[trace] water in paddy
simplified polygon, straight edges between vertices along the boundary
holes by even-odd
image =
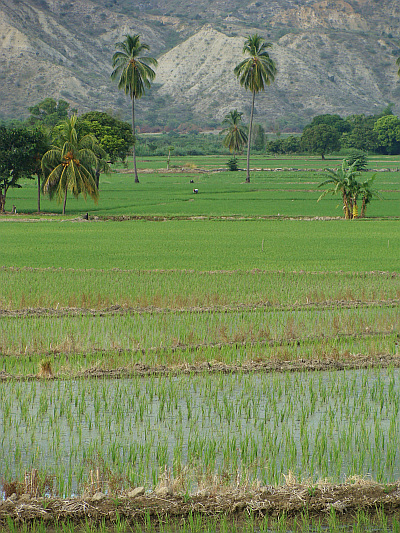
[[[399,424],[400,386],[398,369],[372,369],[351,371],[240,375],[172,376],[142,379],[13,382],[2,384],[0,391],[0,478],[11,479],[34,467],[54,474],[60,494],[75,494],[88,482],[90,470],[99,466],[101,472],[110,471],[121,474],[129,486],[154,485],[167,465],[176,474],[182,466],[188,466],[193,474],[206,471],[223,473],[235,479],[238,472],[246,473],[250,479],[256,477],[264,484],[284,483],[283,475],[292,470],[300,479],[328,478],[339,483],[352,475],[370,476],[378,481],[390,482],[400,478],[400,428]]]

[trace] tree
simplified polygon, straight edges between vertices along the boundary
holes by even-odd
[[[360,218],[364,218],[365,216],[366,209],[369,204],[374,197],[382,198],[377,191],[372,189],[371,186],[377,174],[375,174],[360,184],[359,192],[362,196],[362,204],[361,209]]]
[[[304,150],[309,152],[318,153],[322,159],[325,159],[325,154],[340,149],[340,133],[332,126],[324,124],[318,124],[304,130],[301,139],[301,145]]]
[[[82,193],[85,199],[88,194],[97,204],[98,196],[98,188],[96,184],[96,171],[99,166],[99,160],[96,154],[98,147],[95,137],[90,134],[83,134],[77,123],[77,116],[74,115],[55,129],[56,139],[51,149],[44,154],[41,164],[44,176],[43,191],[49,194],[50,198],[56,196],[59,203],[63,202],[63,215],[65,212],[68,190],[77,198]]]
[[[373,128],[373,124],[371,124],[366,121],[362,121],[355,124],[351,131],[343,133],[340,141],[342,148],[352,148],[364,151],[376,151],[378,147],[378,137],[377,133]]]
[[[255,124],[253,125],[252,134],[252,146],[255,150],[260,151],[264,151],[265,149],[266,142],[265,135],[265,131],[263,127],[259,124]]]
[[[247,141],[247,135],[245,127],[241,123],[243,113],[235,109],[227,114],[223,120],[222,125],[225,126],[221,133],[226,135],[223,140],[223,145],[236,155],[236,153],[240,152]]]
[[[22,186],[17,182],[22,178],[26,178],[33,179],[33,174],[38,174],[38,181],[40,178],[40,166],[38,169],[38,163],[47,146],[47,140],[45,134],[39,129],[31,130],[23,127],[15,128],[9,128],[2,126],[0,128],[0,212],[4,212],[7,193],[10,188],[19,188]]]
[[[150,65],[157,66],[157,60],[151,57],[140,57],[140,53],[151,48],[146,44],[140,42],[140,36],[136,34],[133,35],[125,35],[125,41],[116,43],[115,47],[119,50],[112,56],[112,64],[114,71],[110,74],[113,80],[118,79],[118,88],[124,90],[125,94],[129,95],[132,101],[132,129],[134,139],[135,137],[135,100],[141,98],[145,93],[145,88],[150,88],[151,84],[155,77],[155,73]],[[135,143],[133,143],[133,157],[135,178],[135,182],[139,183],[136,164],[136,158]]]
[[[351,127],[347,120],[343,119],[343,118],[336,114],[335,115],[329,114],[325,114],[321,115],[318,115],[313,118],[310,124],[305,127],[304,130],[310,127],[313,127],[318,125],[323,124],[334,127],[339,133],[342,133],[350,131]]]
[[[238,79],[241,86],[252,92],[252,100],[247,151],[247,173],[246,182],[250,182],[250,154],[251,138],[254,110],[255,94],[265,90],[265,86],[270,84],[274,81],[277,70],[274,62],[270,57],[266,49],[272,47],[272,44],[265,41],[259,34],[254,34],[247,37],[243,49],[243,54],[250,56],[244,60],[235,67],[234,72]]]
[[[361,218],[365,216],[366,207],[374,196],[380,197],[376,191],[372,190],[371,186],[375,178],[375,174],[360,184],[356,177],[361,173],[357,169],[357,160],[351,165],[344,159],[341,166],[338,170],[326,169],[330,177],[319,185],[320,188],[326,185],[331,185],[331,187],[325,190],[318,199],[319,201],[328,194],[340,194],[342,197],[345,219],[352,219],[358,217],[358,209],[357,202],[360,195],[362,196]]]
[[[397,116],[393,115],[388,115],[378,119],[375,123],[374,128],[377,134],[378,140],[378,146],[382,147],[386,153],[391,154],[400,154],[400,120]]]
[[[351,165],[355,162],[355,167],[357,171],[362,171],[367,170],[368,162],[368,158],[366,153],[358,151],[354,151],[349,154],[349,155],[346,160],[347,160],[348,164]]]
[[[83,121],[87,123],[88,129],[87,133],[92,133],[96,138],[98,143],[106,153],[109,161],[114,164],[117,160],[125,161],[127,156],[132,148],[132,128],[130,124],[114,117],[107,113],[95,111],[86,113],[78,118],[79,122]]]
[[[70,104],[67,102],[61,99],[58,102],[52,98],[49,97],[34,106],[29,108],[31,115],[28,120],[28,124],[42,124],[51,128],[53,127],[62,121],[68,119],[68,116]],[[74,114],[77,110],[71,110]]]

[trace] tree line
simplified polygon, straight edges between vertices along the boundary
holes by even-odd
[[[391,105],[378,114],[369,116],[361,115],[354,115],[344,118],[337,115],[326,114],[317,116],[305,127],[301,136],[290,136],[267,142],[266,149],[268,153],[277,154],[291,154],[308,152],[320,155],[324,159],[326,154],[342,150],[355,150],[366,153],[389,154],[400,154],[400,119],[392,113]]]

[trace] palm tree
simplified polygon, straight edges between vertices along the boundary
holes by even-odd
[[[96,185],[96,170],[99,166],[99,161],[96,156],[97,142],[94,136],[89,134],[83,135],[77,123],[77,116],[74,115],[57,127],[55,144],[43,156],[41,163],[44,179],[42,188],[44,192],[49,194],[50,198],[56,196],[59,203],[63,202],[63,215],[65,211],[68,190],[77,198],[81,192],[85,198],[88,194],[97,204],[98,196],[98,189]]]
[[[236,155],[237,152],[241,151],[242,147],[246,144],[247,140],[247,134],[245,129],[241,123],[243,113],[239,112],[235,109],[227,114],[223,120],[222,124],[226,126],[221,133],[225,134],[223,145]]]
[[[398,57],[396,61],[396,65],[399,66],[398,73],[399,77],[400,75],[400,57]]]
[[[362,196],[362,202],[361,209],[360,218],[364,218],[367,206],[371,202],[372,198],[376,197],[382,199],[379,193],[375,190],[371,188],[371,186],[377,174],[375,174],[360,184],[360,187],[359,191]]]
[[[352,219],[354,214],[353,207],[357,205],[357,199],[361,185],[357,182],[356,177],[360,173],[356,170],[357,160],[350,166],[345,159],[342,162],[342,166],[338,170],[326,169],[330,177],[318,186],[321,187],[329,184],[333,186],[323,192],[318,199],[318,202],[325,196],[330,193],[334,195],[339,194],[342,196],[345,219]]]
[[[274,62],[270,57],[266,49],[272,47],[272,44],[267,42],[257,34],[247,36],[243,49],[243,54],[250,56],[244,60],[235,67],[234,72],[238,79],[241,85],[252,92],[252,103],[248,138],[247,159],[247,173],[246,182],[250,182],[250,149],[251,137],[254,109],[255,94],[265,90],[265,86],[270,84],[274,81],[277,70]]]
[[[157,60],[151,57],[139,57],[144,50],[148,50],[151,48],[146,44],[140,42],[140,36],[136,34],[133,35],[125,35],[125,41],[116,43],[115,47],[119,50],[112,56],[112,65],[114,69],[110,76],[113,80],[118,78],[118,88],[124,90],[125,94],[129,94],[132,101],[132,126],[133,136],[135,140],[135,99],[141,98],[145,93],[145,87],[150,89],[151,83],[155,77],[155,73],[150,65],[157,66]],[[136,157],[135,144],[133,144],[133,158],[134,164],[135,182],[139,183],[136,164]]]

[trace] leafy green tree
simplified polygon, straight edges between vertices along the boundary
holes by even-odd
[[[49,97],[34,106],[29,108],[29,111],[31,115],[28,119],[28,124],[42,124],[50,128],[53,127],[62,121],[68,119],[70,104],[67,102],[61,99],[58,102],[54,99]],[[76,110],[71,110],[72,113],[76,113]]]
[[[350,131],[351,127],[347,120],[343,119],[343,118],[336,114],[335,115],[329,114],[325,114],[321,115],[318,115],[313,118],[310,124],[305,127],[304,130],[310,127],[313,127],[318,125],[323,124],[330,126],[336,129],[340,133],[342,133]]]
[[[155,72],[150,66],[157,66],[157,59],[148,56],[141,57],[142,52],[151,48],[148,45],[140,42],[140,36],[136,34],[132,35],[125,35],[125,40],[116,44],[117,51],[113,54],[112,61],[113,70],[111,77],[113,80],[118,79],[118,88],[124,90],[125,94],[129,95],[132,101],[132,129],[133,135],[135,138],[135,100],[141,98],[145,93],[145,88],[150,88],[151,84],[155,77]],[[139,183],[136,164],[136,158],[135,143],[133,143],[133,157],[135,178],[135,182]]]
[[[260,151],[264,151],[266,146],[265,131],[263,127],[259,124],[254,124],[253,126],[252,137],[252,146],[255,150]]]
[[[79,122],[83,121],[87,123],[88,127],[88,133],[92,133],[96,138],[99,144],[103,149],[107,155],[109,162],[114,163],[118,160],[125,161],[132,147],[132,126],[126,122],[116,118],[107,113],[97,112],[88,112],[78,118]]]
[[[289,154],[300,152],[301,149],[300,144],[300,138],[296,136],[292,135],[291,135],[284,139],[283,140],[283,149],[284,153]]]
[[[22,178],[26,178],[33,179],[34,174],[38,174],[38,180],[40,180],[40,165],[37,165],[47,146],[47,140],[46,136],[42,130],[38,128],[32,130],[23,127],[15,128],[8,128],[4,126],[0,126],[0,212],[4,212],[7,193],[10,188],[19,188],[22,186],[17,182]],[[40,197],[39,199],[39,211],[40,209]]]
[[[388,115],[378,119],[374,126],[374,130],[376,131],[378,139],[378,146],[383,148],[384,152],[388,154],[400,154],[400,120],[397,116],[393,115]]]
[[[44,176],[43,191],[49,194],[50,198],[56,196],[59,203],[63,202],[63,215],[65,212],[68,190],[77,198],[81,193],[86,198],[88,194],[97,204],[98,198],[98,188],[96,184],[96,171],[99,167],[99,160],[96,154],[98,150],[98,145],[94,136],[90,134],[84,134],[77,123],[77,116],[74,115],[55,129],[56,139],[51,148],[44,154],[41,164]]]
[[[270,84],[274,81],[277,70],[274,62],[267,52],[267,48],[272,47],[272,44],[265,41],[259,34],[254,34],[247,37],[243,49],[243,54],[250,57],[245,59],[235,67],[234,72],[238,79],[241,86],[252,92],[252,99],[247,151],[247,173],[246,182],[250,182],[250,157],[251,135],[253,122],[255,95],[259,92],[265,90],[265,86]]]
[[[285,153],[284,150],[284,139],[277,139],[272,141],[268,141],[266,145],[266,152],[272,154],[281,154]]]
[[[340,140],[342,148],[351,148],[368,152],[369,151],[376,151],[378,148],[378,137],[377,133],[374,129],[374,124],[366,121],[360,121],[354,125],[350,132],[344,132]]]
[[[321,159],[325,159],[325,154],[340,149],[340,133],[332,126],[324,124],[318,124],[304,130],[301,139],[301,146],[303,150],[321,155]]]
[[[227,114],[223,120],[222,125],[225,126],[221,133],[226,135],[223,140],[223,145],[236,155],[236,153],[240,152],[245,145],[247,141],[247,134],[246,129],[241,122],[243,113],[235,109]]]

